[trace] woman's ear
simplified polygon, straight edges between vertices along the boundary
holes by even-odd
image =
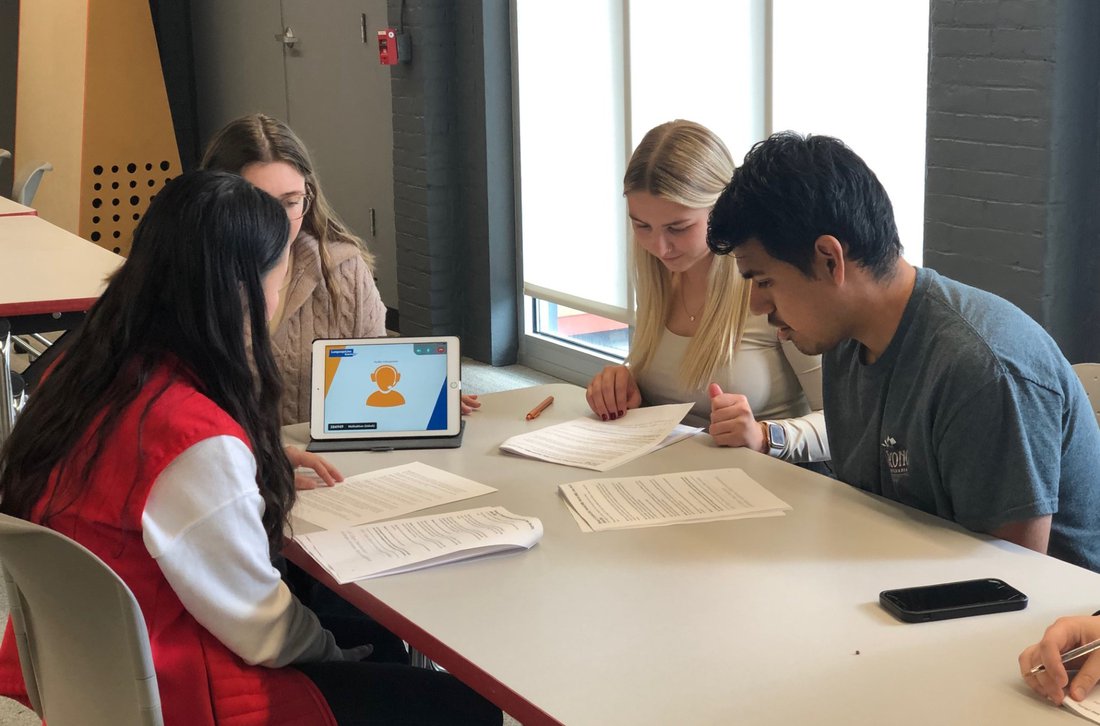
[[[830,279],[837,287],[844,284],[846,272],[846,262],[844,246],[837,238],[831,235],[821,235],[814,242],[814,268],[820,277]]]

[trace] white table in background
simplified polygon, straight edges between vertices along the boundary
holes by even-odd
[[[104,289],[107,277],[122,264],[124,258],[33,215],[14,215],[0,218],[0,317],[15,319],[29,315],[56,314],[86,311]]]
[[[0,217],[11,216],[32,216],[37,215],[36,210],[30,207],[18,203],[6,197],[0,196]]]
[[[703,434],[603,474],[504,455],[497,445],[511,434],[564,421],[586,413],[582,389],[562,383],[482,396],[483,408],[469,417],[461,449],[329,454],[345,475],[417,460],[499,488],[498,492],[423,513],[502,504],[514,513],[542,518],[545,538],[529,552],[465,562],[338,587],[348,599],[525,724],[611,725],[616,724],[796,724],[871,725],[1078,724],[1079,718],[1033,697],[1018,675],[1015,656],[1060,614],[1091,612],[1100,606],[1100,575],[961,528],[755,452],[718,448]],[[784,517],[583,534],[556,493],[559,483],[584,479],[738,466],[794,508]],[[982,577],[1000,577],[1031,596],[1025,611],[922,624],[901,624],[878,607],[877,594],[884,589]],[[299,548],[290,547],[289,556],[331,585],[332,581]],[[556,402],[532,423],[524,414],[550,393]],[[288,440],[305,441],[306,426],[287,427]]]
[[[0,215],[0,318],[10,322],[12,335],[67,330],[76,325],[105,288],[106,278],[123,263],[122,257],[41,219],[31,210],[30,214]],[[12,393],[8,379],[8,359],[0,355],[0,408],[0,443],[6,438],[10,422],[8,412],[12,410]]]

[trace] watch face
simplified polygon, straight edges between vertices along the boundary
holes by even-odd
[[[786,445],[786,435],[785,430],[780,424],[774,423],[768,423],[768,432],[770,443],[772,448],[783,449]]]

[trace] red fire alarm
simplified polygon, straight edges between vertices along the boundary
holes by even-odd
[[[392,28],[377,31],[379,50],[379,57],[381,65],[395,65],[399,63],[409,63],[411,59],[411,51],[407,34]]]

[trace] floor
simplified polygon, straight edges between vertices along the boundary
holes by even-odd
[[[559,379],[519,365],[496,367],[466,359],[463,362],[463,389],[469,393],[488,393],[541,384],[562,382]],[[40,726],[40,721],[32,711],[24,708],[12,700],[0,697],[0,726]],[[6,620],[9,608],[6,594],[0,585],[0,623]],[[504,726],[518,726],[518,722],[505,715]],[[19,370],[18,365],[13,365],[14,369]]]

